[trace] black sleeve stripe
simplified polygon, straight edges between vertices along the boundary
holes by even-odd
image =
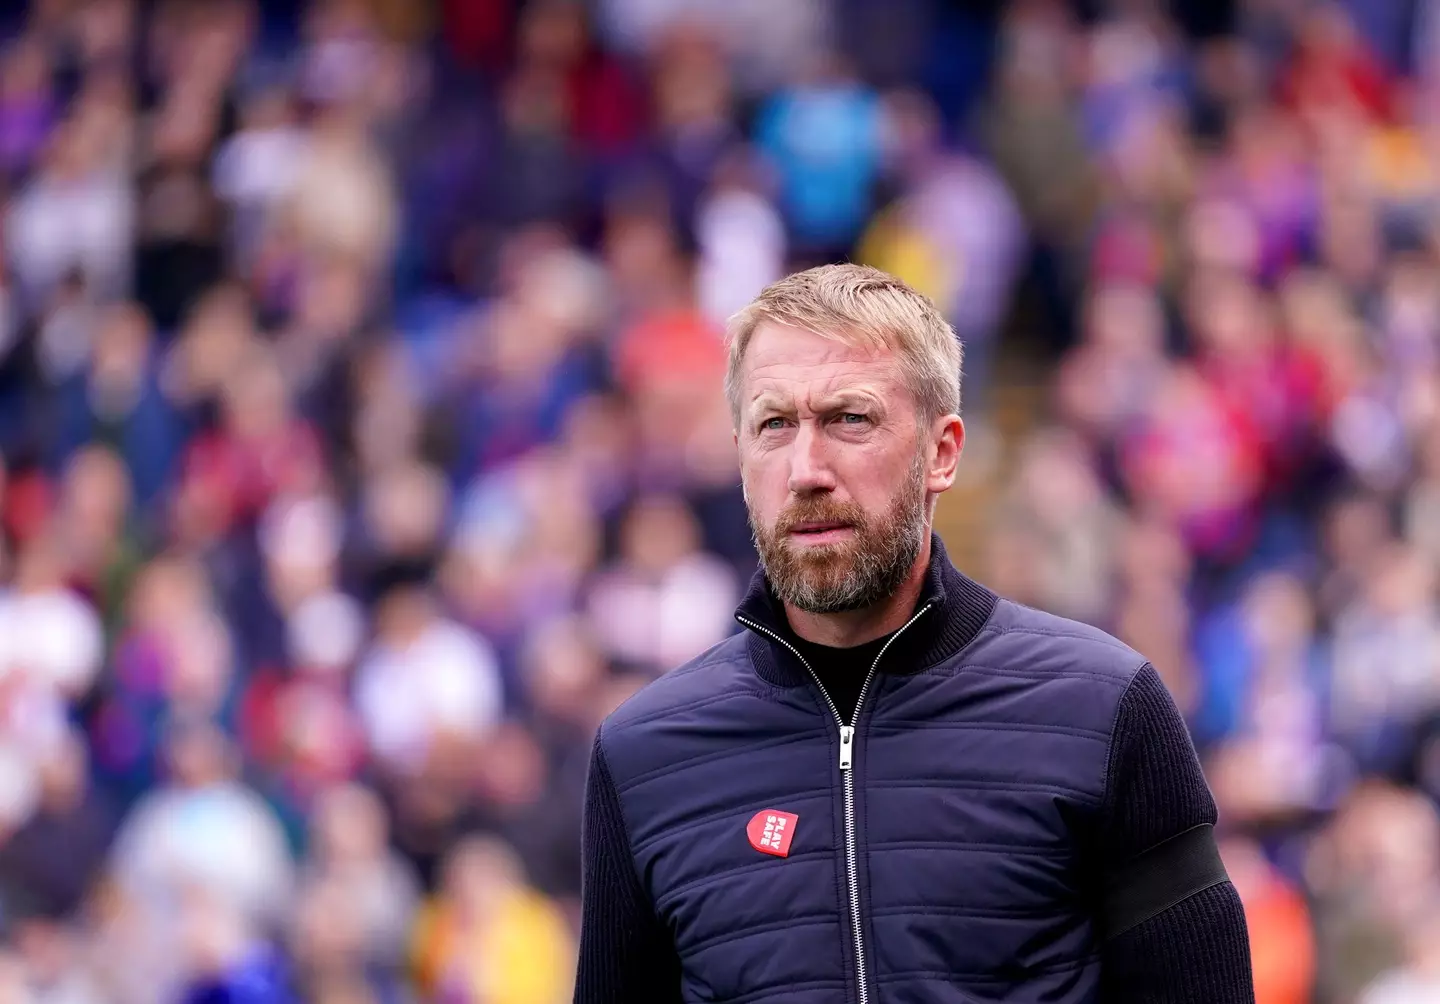
[[[1212,825],[1207,823],[1190,828],[1141,854],[1118,871],[1105,891],[1099,918],[1103,937],[1108,940],[1141,924],[1202,891],[1228,881],[1228,875],[1221,860]]]

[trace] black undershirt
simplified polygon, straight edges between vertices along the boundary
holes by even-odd
[[[855,708],[866,677],[891,635],[886,635],[854,647],[838,648],[817,644],[799,637],[792,631],[789,639],[799,652],[802,658],[813,670],[848,726],[853,724]]]

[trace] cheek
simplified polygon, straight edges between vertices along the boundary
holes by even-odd
[[[838,452],[834,468],[839,488],[860,503],[869,507],[886,505],[900,487],[913,477],[913,454],[907,453],[902,457],[892,450],[857,449]]]
[[[752,456],[742,459],[740,466],[741,481],[747,504],[757,512],[776,511],[789,495],[787,467],[774,454],[766,456]]]

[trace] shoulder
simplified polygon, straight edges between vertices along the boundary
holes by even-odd
[[[1037,675],[1086,679],[1112,686],[1122,693],[1148,662],[1144,655],[1112,635],[1091,625],[1042,611],[1002,598],[985,629],[967,654],[967,659],[995,664],[999,668],[1023,668]]]
[[[602,758],[612,782],[621,790],[632,777],[657,771],[714,741],[716,736],[736,728],[751,729],[768,694],[767,687],[753,671],[748,646],[750,633],[741,631],[642,687],[604,719],[597,734],[596,753]]]
[[[608,755],[617,745],[629,744],[689,710],[702,708],[731,696],[740,696],[763,689],[763,683],[749,670],[748,635],[742,632],[732,635],[693,659],[655,679],[634,693],[604,719],[600,728],[600,742]]]

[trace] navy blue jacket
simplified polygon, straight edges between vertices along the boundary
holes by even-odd
[[[1002,600],[953,569],[937,536],[929,575],[915,614],[881,652],[853,722],[843,724],[822,686],[825,668],[803,664],[781,609],[760,575],[736,615],[746,630],[641,690],[608,718],[597,736],[587,797],[583,932],[575,1000],[589,1004],[641,1001],[936,1002],[1253,1001],[1243,913],[1214,850],[1215,809],[1182,719],[1145,657],[1099,630]]]

